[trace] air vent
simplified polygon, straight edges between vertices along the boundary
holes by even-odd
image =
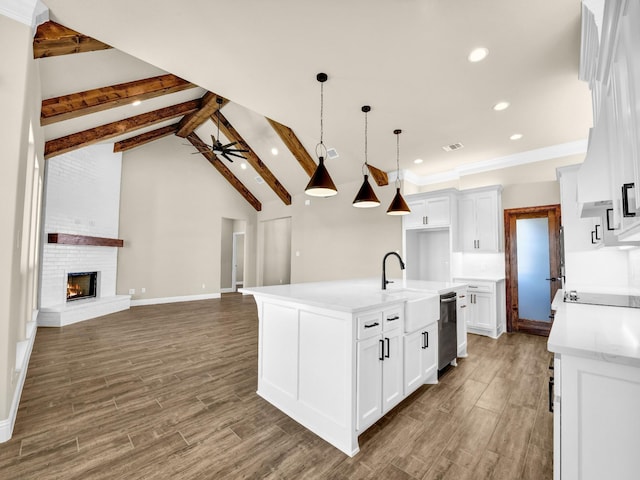
[[[456,143],[448,145],[442,147],[443,150],[447,152],[449,152],[457,150],[464,148],[464,145],[460,143]]]
[[[260,176],[256,176],[255,179],[255,180],[258,184],[262,184],[264,183],[264,179]]]
[[[330,159],[334,159],[339,157],[339,155],[336,149],[334,148],[330,148],[328,149],[327,150],[327,158]]]

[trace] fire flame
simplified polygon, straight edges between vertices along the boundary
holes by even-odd
[[[78,296],[83,295],[83,291],[81,287],[79,285],[69,282],[68,281],[67,288],[67,298],[72,298]]]

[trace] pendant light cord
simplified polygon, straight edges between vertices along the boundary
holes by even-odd
[[[365,128],[364,143],[365,141],[364,148],[364,157],[365,159],[362,171],[365,176],[368,172],[368,110],[364,110],[365,116]]]
[[[326,77],[324,81],[319,79],[321,87],[320,96],[320,141],[316,148],[316,157],[326,157],[327,150],[323,142],[323,122],[324,100],[324,90],[323,88]]]
[[[396,132],[397,140],[397,154],[396,158],[397,168],[397,172],[396,176],[395,185],[398,189],[401,185],[400,179],[399,158],[399,138],[400,132],[398,132],[397,134]]]

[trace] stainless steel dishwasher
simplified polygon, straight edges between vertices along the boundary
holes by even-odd
[[[438,322],[438,370],[440,370],[456,360],[457,356],[457,296],[456,292],[448,292],[440,295],[440,318]]]

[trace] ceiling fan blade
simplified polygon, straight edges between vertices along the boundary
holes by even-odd
[[[227,153],[223,151],[221,154],[222,156],[230,162],[233,163],[233,160],[227,156]]]
[[[228,155],[234,156],[234,157],[246,159],[244,156],[231,151],[226,151],[225,154]]]

